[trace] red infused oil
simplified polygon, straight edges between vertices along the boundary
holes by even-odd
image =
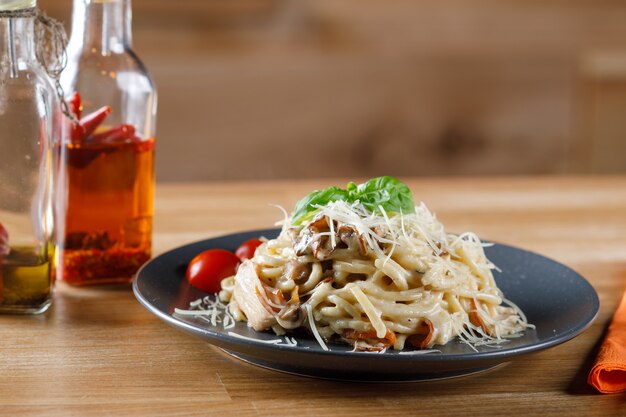
[[[61,187],[67,195],[62,199],[66,206],[59,211],[65,214],[59,232],[64,237],[58,246],[59,278],[72,285],[124,282],[131,282],[134,273],[151,257],[151,246],[154,188],[154,158],[155,138],[143,139],[137,136],[134,128],[130,125],[107,126],[99,125],[95,128],[88,123],[96,113],[107,114],[112,111],[107,108],[103,108],[79,120],[73,127],[71,141],[66,142],[61,152],[65,167],[61,180]],[[75,114],[80,117],[80,112],[76,106]]]
[[[66,210],[65,238],[60,255],[63,270],[62,279],[74,285],[115,282],[130,282],[133,275],[151,256],[151,246],[154,186],[154,137],[145,141],[101,144],[89,144],[69,145],[66,150],[68,206]]]

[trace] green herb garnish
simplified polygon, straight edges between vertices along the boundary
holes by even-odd
[[[342,189],[336,186],[332,186],[322,190],[316,190],[297,202],[292,218],[292,225],[298,225],[307,220],[311,219],[318,210],[317,206],[323,206],[331,202],[340,200],[350,203],[358,201],[368,210],[374,213],[381,214],[379,206],[387,213],[415,213],[415,206],[411,191],[406,184],[393,177],[387,176],[373,178],[362,184],[357,185],[353,182],[348,183],[346,189]]]

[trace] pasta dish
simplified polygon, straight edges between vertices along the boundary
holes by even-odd
[[[238,320],[244,320],[257,331],[272,329],[278,335],[307,329],[326,351],[328,342],[338,341],[351,344],[358,351],[382,351],[388,349],[429,349],[436,345],[442,345],[457,337],[471,346],[498,344],[530,327],[522,311],[505,297],[496,285],[492,272],[496,267],[486,258],[481,240],[474,233],[450,234],[422,202],[416,207],[406,185],[393,178],[379,177],[359,186],[349,185],[348,190],[335,189],[330,198],[320,197],[320,190],[301,201],[292,215],[282,222],[282,230],[277,238],[264,241],[251,258],[240,265],[235,275],[223,280],[219,299],[229,303],[230,312]]]

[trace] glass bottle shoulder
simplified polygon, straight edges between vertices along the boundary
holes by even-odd
[[[0,59],[0,78],[2,81],[3,88],[13,85],[18,86],[36,85],[54,92],[54,86],[44,68],[35,60],[19,60],[18,62],[12,63],[8,60]]]
[[[79,90],[90,89],[91,84],[97,84],[118,90],[130,90],[147,94],[155,94],[155,87],[151,77],[144,64],[132,50],[126,49],[120,52],[112,52],[103,56],[99,51],[83,50],[74,53],[68,52],[68,63],[60,78],[64,89]]]
[[[78,92],[82,98],[83,110],[84,115],[96,111],[103,106],[108,106],[112,107],[112,112],[107,118],[107,122],[113,126],[128,123],[134,125],[141,136],[146,138],[154,136],[157,96],[155,87],[150,75],[141,61],[131,49],[125,49],[117,52],[113,51],[103,55],[99,51],[81,50],[74,52],[70,46],[68,57],[68,63],[61,76],[61,83],[66,97],[71,96],[74,92]]]
[[[56,90],[50,78],[43,68],[35,62],[30,65],[22,64],[11,68],[3,62],[0,66],[0,77],[4,94],[0,94],[0,118],[7,120],[13,120],[18,115],[20,120],[25,120],[30,117],[36,120],[42,117],[51,117],[50,109],[54,108],[57,103]]]

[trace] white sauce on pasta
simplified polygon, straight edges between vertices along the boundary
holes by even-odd
[[[497,344],[517,335],[530,326],[518,307],[506,300],[494,281],[492,271],[496,267],[486,258],[481,240],[473,232],[456,235],[446,233],[443,226],[423,203],[417,207],[415,213],[390,215],[381,209],[384,215],[374,215],[358,203],[338,201],[318,207],[319,213],[314,219],[294,229],[287,219],[279,236],[262,244],[251,259],[265,294],[245,294],[264,305],[269,313],[267,327],[279,332],[291,331],[291,325],[308,328],[324,348],[324,341],[339,340],[353,344],[355,349],[380,351],[389,348],[401,350],[408,345],[418,350],[445,344],[457,336],[471,346]],[[236,276],[224,280],[220,298],[231,302]],[[235,298],[230,310],[235,318],[246,319],[239,307],[245,304]]]

